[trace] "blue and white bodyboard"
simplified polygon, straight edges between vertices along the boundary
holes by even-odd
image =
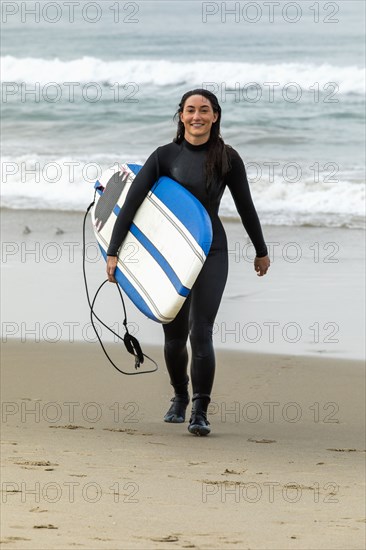
[[[119,250],[117,268],[114,276],[122,289],[140,310],[149,318],[161,323],[169,323],[174,319],[184,303],[205,261],[212,242],[212,227],[209,215],[199,200],[180,184],[164,175],[153,186],[138,209],[128,232]],[[95,235],[105,259],[116,219],[125,201],[129,189],[141,166],[136,164],[123,164],[107,169],[96,183],[97,195],[91,214]]]

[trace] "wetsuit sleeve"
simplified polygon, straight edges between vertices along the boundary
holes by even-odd
[[[135,214],[148,192],[157,180],[159,176],[159,165],[158,152],[156,149],[147,160],[136,176],[127,194],[126,199],[117,217],[112,234],[110,244],[107,251],[107,256],[117,256],[120,247],[128,231]]]
[[[254,246],[257,258],[267,256],[268,252],[264,239],[260,223],[251,195],[244,164],[239,154],[233,148],[229,153],[231,157],[231,169],[226,178],[226,184],[230,190],[238,212],[240,216],[245,229]]]

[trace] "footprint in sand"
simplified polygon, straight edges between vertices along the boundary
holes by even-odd
[[[244,469],[246,470],[237,471],[226,468],[222,474],[221,475],[229,474],[240,475],[243,473],[244,473],[248,470]]]
[[[1,492],[10,493],[20,493],[23,492],[19,489],[1,489]]]
[[[276,440],[264,439],[259,439],[250,438],[246,441],[258,443],[273,443],[277,442]]]
[[[141,432],[139,433],[136,429],[126,428],[105,428],[102,430],[106,431],[117,432],[121,433],[125,433],[129,435],[136,435],[149,436],[154,435],[153,433]]]
[[[5,538],[0,540],[0,543],[3,544],[9,543],[15,541],[29,541],[32,539],[22,537],[14,536],[8,536],[10,537],[5,537]]]
[[[107,431],[119,433],[125,433],[129,435],[135,435],[137,434],[137,430],[128,428],[125,429],[121,428],[105,428],[102,430]]]
[[[69,425],[59,426],[53,425],[49,426],[49,428],[53,428],[68,429],[72,430],[79,429],[87,429],[92,430],[95,428],[93,427],[87,427],[78,425],[74,425],[70,424]]]
[[[50,468],[50,466],[57,466],[60,464],[56,463],[52,463],[49,461],[40,460],[38,461],[20,461],[14,462],[14,464],[19,465],[24,469],[36,469],[33,467],[42,467],[47,466],[47,468],[45,468],[45,471],[53,471],[54,469],[55,468]]]
[[[366,450],[361,450],[353,448],[330,448],[325,450],[336,452],[366,452]]]
[[[160,537],[152,537],[151,540],[157,542],[178,542],[179,540],[178,536],[172,535],[166,535],[168,536]]]
[[[204,479],[202,480],[195,480],[207,485],[211,485],[230,486],[240,486],[245,485],[245,482],[241,481],[227,480],[210,480]]]

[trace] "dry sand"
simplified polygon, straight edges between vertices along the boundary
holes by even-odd
[[[365,449],[364,370],[360,361],[278,355],[264,355],[217,351],[217,371],[209,417],[213,433],[205,439],[190,435],[186,424],[170,425],[161,420],[168,407],[171,392],[160,348],[146,349],[160,364],[158,373],[132,377],[121,376],[109,366],[97,344],[77,343],[37,343],[8,340],[2,350],[2,522],[1,537],[4,548],[33,549],[161,549],[184,548],[217,549],[360,549],[365,547],[364,472]],[[126,353],[113,350],[118,362],[133,370],[133,362]]]

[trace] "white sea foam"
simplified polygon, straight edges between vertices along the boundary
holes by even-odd
[[[306,176],[296,183],[291,183],[276,175],[271,183],[265,176],[259,181],[251,184],[252,196],[262,222],[267,224],[282,225],[303,225],[365,227],[365,186],[358,178],[350,181],[351,173],[343,173],[337,182],[326,182],[322,180],[316,183]],[[68,157],[53,159],[48,162],[36,155],[28,155],[23,157],[3,158],[1,179],[2,183],[1,198],[3,207],[18,209],[46,209],[83,211],[92,200],[94,192],[93,188],[95,181],[104,169],[114,164],[117,159],[93,157],[87,160]],[[239,219],[235,206],[227,188],[221,203],[220,214],[235,219]],[[141,162],[141,159],[134,159],[134,162]]]
[[[271,83],[278,83],[279,87],[295,81],[303,90],[309,90],[317,82],[321,91],[330,81],[338,84],[340,93],[365,94],[365,69],[355,65],[339,66],[329,64],[299,63],[281,63],[275,64],[210,61],[176,62],[165,60],[143,60],[109,61],[87,56],[69,61],[59,59],[21,58],[4,55],[1,59],[2,71],[2,81],[7,82],[24,82],[33,83],[38,82],[42,85],[52,82],[60,83],[67,82],[89,83],[93,82],[107,84],[135,82],[139,85],[167,86],[184,84],[195,85],[212,82],[219,86],[224,82],[227,90],[239,85],[243,87],[249,83],[257,83],[261,88]]]
[[[272,183],[262,181],[251,186],[252,196],[263,223],[278,225],[307,225],[328,226],[365,227],[365,187],[363,183],[357,183],[344,180],[330,183],[320,182],[316,184],[308,178],[292,184],[276,177]],[[226,190],[222,203],[221,214],[230,217],[237,217],[235,207]]]

